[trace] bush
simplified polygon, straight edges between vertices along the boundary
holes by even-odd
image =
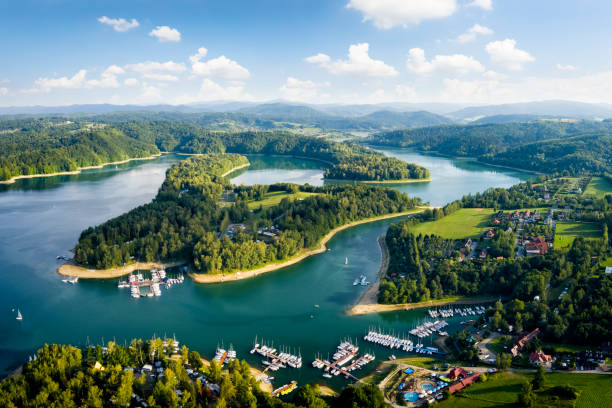
[[[576,399],[578,396],[578,391],[575,387],[568,385],[559,385],[561,386],[556,386],[550,389],[549,392],[554,395],[567,399]]]

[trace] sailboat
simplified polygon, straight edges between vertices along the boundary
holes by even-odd
[[[18,309],[17,313],[16,320],[20,320],[19,321],[23,320],[22,315],[19,309]]]
[[[348,257],[345,257],[345,265],[349,264],[348,263]]]

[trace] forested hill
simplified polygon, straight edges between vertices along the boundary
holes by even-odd
[[[147,143],[128,137],[119,130],[100,126],[89,128],[83,128],[77,124],[71,123],[46,125],[37,122],[26,128],[20,128],[16,130],[9,128],[0,131],[0,180],[8,180],[16,176],[53,173],[77,170],[80,167],[94,166],[109,162],[121,161],[126,159],[147,157],[159,153],[159,149],[153,144]]]
[[[246,270],[293,257],[303,250],[315,246],[331,229],[362,219],[406,211],[415,207],[420,201],[391,189],[358,185],[316,187],[292,185],[252,186],[231,187],[227,178],[220,176],[229,169],[247,163],[245,156],[225,153],[195,156],[177,164],[168,170],[166,179],[153,202],[144,205],[94,228],[90,228],[83,232],[74,251],[77,264],[106,268],[137,260],[192,261],[197,272],[216,273]],[[263,200],[268,193],[283,196],[278,204],[266,208],[258,207],[257,202]],[[270,229],[274,225],[274,239],[262,234],[262,228]],[[223,197],[223,191],[226,197],[234,196],[233,201]]]
[[[598,173],[612,170],[607,151],[612,148],[611,139],[607,135],[612,134],[612,122],[542,120],[535,122],[440,126],[384,132],[372,136],[369,141],[378,145],[402,147],[411,147],[424,151],[442,152],[449,155],[475,157],[484,162],[550,173],[560,173],[566,170],[572,174],[583,172]]]

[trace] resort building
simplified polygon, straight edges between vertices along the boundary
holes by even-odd
[[[534,339],[539,333],[539,328],[536,328],[531,332],[524,336],[519,339],[516,344],[512,347],[511,352],[512,356],[514,357],[518,356],[518,355],[520,351],[523,347]]]
[[[460,390],[479,379],[481,375],[481,373],[475,373],[454,384],[449,387],[449,392],[452,394]]]
[[[546,365],[552,362],[552,358],[551,356],[546,354],[541,350],[537,350],[531,354],[529,359],[531,364],[537,365],[538,366],[542,365]]]

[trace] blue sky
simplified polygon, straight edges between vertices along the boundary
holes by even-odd
[[[566,0],[307,0],[217,1],[199,0],[156,1],[6,0],[0,16],[0,42],[3,58],[0,67],[0,106],[31,105],[62,105],[80,103],[150,104],[157,103],[179,104],[218,100],[245,100],[260,101],[282,99],[312,103],[442,102],[474,103],[499,103],[551,99],[566,99],[593,102],[612,102],[612,56],[608,51],[612,28],[608,20],[612,10],[612,2],[589,0],[574,1]]]

